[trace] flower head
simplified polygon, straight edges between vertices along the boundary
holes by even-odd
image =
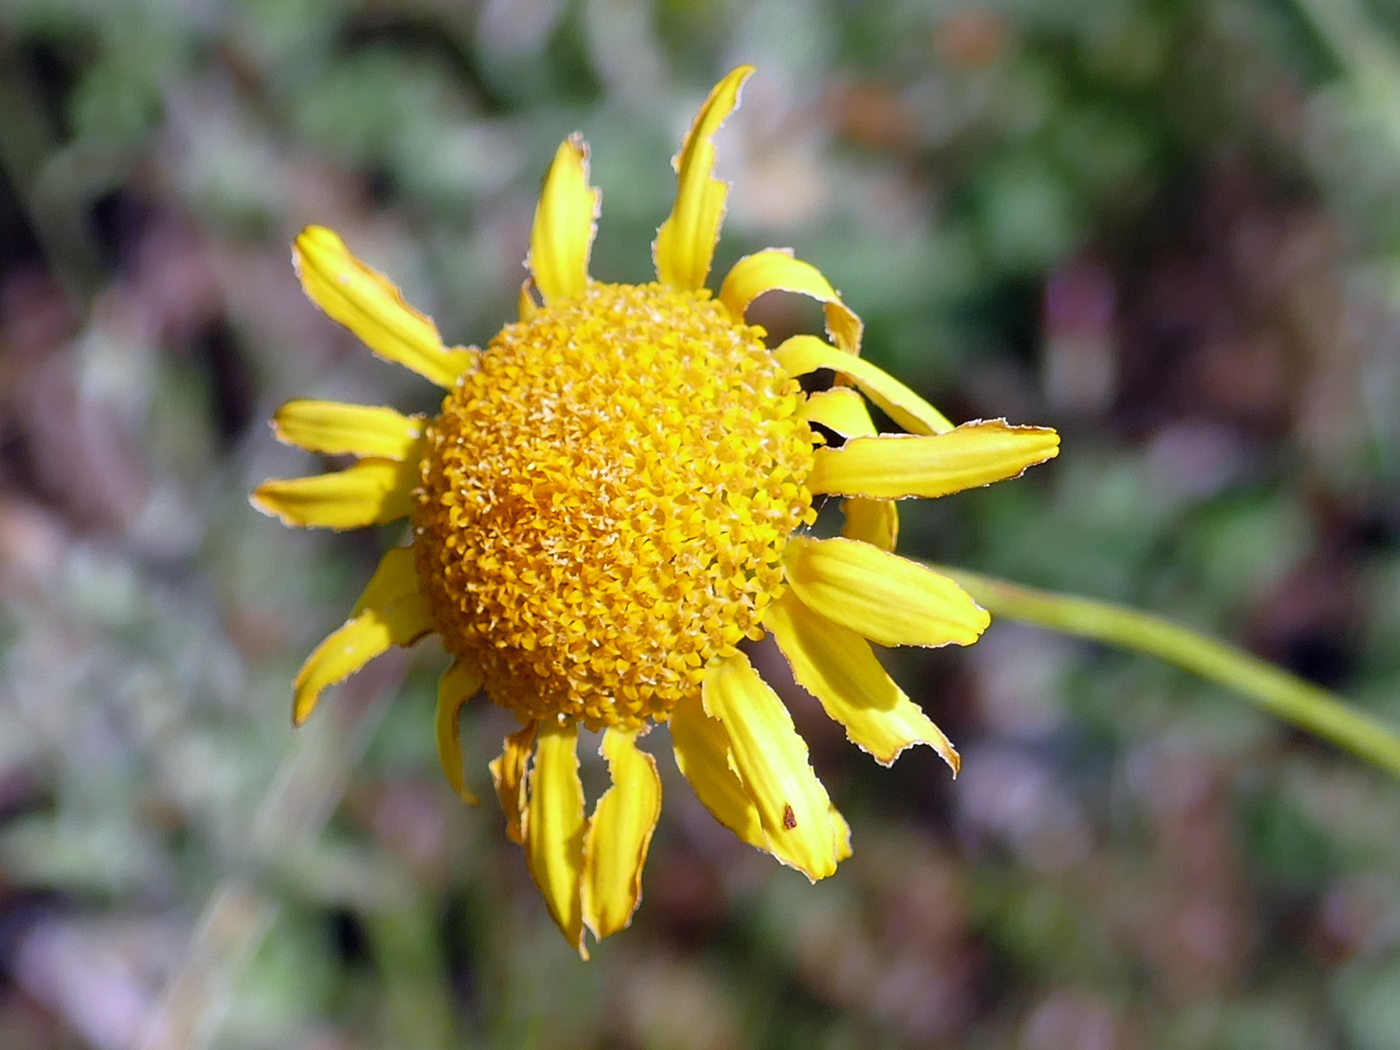
[[[252,502],[291,525],[346,529],[410,518],[412,544],[388,550],[345,624],[313,651],[295,680],[294,722],[305,721],[323,691],[387,649],[436,632],[455,661],[440,679],[436,725],[440,761],[454,788],[468,801],[458,732],[459,709],[481,690],[521,722],[489,768],[513,839],[525,845],[529,867],[561,932],[585,955],[584,929],[601,939],[630,923],[662,794],[654,758],[636,743],[655,723],[668,723],[676,762],[710,812],[742,839],[818,880],[849,854],[849,831],[814,772],[786,709],[738,645],[771,632],[798,680],[861,748],[886,765],[913,743],[933,746],[956,772],[959,758],[944,735],[886,674],[869,644],[934,646],[975,642],[989,618],[954,582],[895,554],[898,498],[939,496],[1017,475],[1058,452],[1055,431],[984,420],[955,427],[913,391],[858,356],[862,324],[817,270],[783,250],[765,250],[737,261],[714,296],[705,288],[728,187],[713,177],[714,137],[752,69],[737,68],[710,93],[676,158],[678,197],[655,242],[656,284],[598,284],[587,273],[600,196],[588,184],[587,148],[577,135],[560,145],[537,206],[519,315],[482,349],[445,347],[432,321],[408,307],[392,284],[353,257],[335,233],[313,226],[297,237],[294,258],[306,294],[381,356],[411,368],[447,390],[435,418],[407,417],[387,408],[314,401],[290,401],[273,419],[278,438],[308,450],[358,456],[345,471],[262,484]],[[829,339],[798,335],[771,349],[744,315],[755,298],[776,289],[822,301]],[[576,752],[578,726],[600,731],[612,784],[587,815]],[[841,538],[807,536],[818,495],[843,496]],[[865,401],[874,402],[907,433],[877,434]],[[837,385],[805,394],[796,378],[826,370]]]

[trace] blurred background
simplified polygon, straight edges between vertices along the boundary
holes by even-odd
[[[675,192],[669,160],[710,84],[739,61],[760,67],[719,141],[720,175],[736,181],[716,272],[750,250],[786,244],[822,268],[867,323],[866,352],[958,419],[1001,416],[1062,429],[1063,456],[1019,481],[905,509],[902,552],[1149,608],[1247,647],[1400,723],[1400,5],[1393,0],[758,0],[0,0],[0,1046],[5,1050],[438,1050],[442,1048],[1015,1048],[1019,1050],[1391,1050],[1400,1044],[1400,785],[1188,676],[1152,662],[1001,622],[968,652],[887,653],[889,667],[963,750],[958,782],[926,748],[880,770],[805,698],[786,690],[819,771],[854,828],[855,856],[818,887],[723,833],[695,801],[654,733],[668,793],[635,924],[581,964],[552,926],[494,802],[485,768],[512,721],[481,701],[462,723],[477,809],[458,804],[438,771],[431,732],[437,645],[390,654],[328,696],[306,729],[290,732],[290,679],[306,653],[341,620],[395,529],[339,535],[288,531],[247,506],[257,481],[318,470],[315,458],[275,444],[265,421],[284,399],[312,395],[432,411],[432,389],[372,356],[302,299],[288,243],[303,223],[326,223],[433,315],[449,341],[484,343],[513,312],[536,191],[558,141],[584,129],[605,204],[591,269],[602,280],[646,280],[651,239]],[[806,303],[760,303],[775,333],[815,322]]]

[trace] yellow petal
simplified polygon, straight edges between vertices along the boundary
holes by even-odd
[[[838,864],[852,856],[853,852],[851,844],[851,828],[840,812],[833,805],[829,811],[836,837],[836,859]]]
[[[794,258],[790,249],[769,249],[742,258],[731,268],[720,289],[719,298],[736,321],[743,322],[748,305],[768,291],[780,290],[806,295],[824,303],[827,329],[837,347],[848,353],[859,353],[863,325],[858,316],[841,301],[838,294],[816,267]]]
[[[949,432],[932,436],[887,435],[849,440],[840,449],[817,448],[814,466],[806,484],[815,493],[895,499],[917,496],[934,498],[1018,476],[1029,467],[1057,456],[1060,437],[1053,429],[1010,425],[1003,420],[968,422]]]
[[[502,754],[488,765],[498,797],[507,820],[507,836],[512,841],[523,844],[524,840],[522,829],[526,804],[526,777],[529,761],[534,748],[538,723],[533,721],[505,738]]]
[[[701,699],[697,696],[682,699],[672,711],[669,721],[675,758],[678,766],[700,800],[717,820],[743,841],[761,850],[769,851],[757,808],[730,765],[728,734],[722,723],[706,714]]]
[[[568,942],[587,960],[588,954],[583,942],[584,929],[581,902],[581,883],[587,827],[582,784],[578,774],[577,725],[548,722],[540,726],[534,763],[529,780],[528,799],[523,828],[527,865],[551,915]]]
[[[613,729],[606,732],[599,752],[607,758],[612,784],[597,803],[587,834],[582,896],[585,923],[600,940],[628,926],[641,898],[641,877],[651,839],[661,810],[661,783],[654,758],[636,746],[636,734]]]
[[[841,533],[843,537],[869,543],[887,551],[893,551],[896,547],[899,526],[897,506],[893,501],[858,497],[843,499],[841,506],[845,519]]]
[[[412,507],[412,489],[419,484],[419,463],[378,459],[364,459],[342,471],[293,479],[275,479],[262,483],[249,499],[257,509],[291,526],[324,527],[341,530],[386,523],[410,514]]]
[[[932,746],[957,773],[959,757],[944,734],[886,673],[866,640],[857,633],[807,609],[789,589],[765,611],[763,624],[769,629],[791,665],[796,681],[819,700],[829,717],[846,727],[848,738],[883,765],[891,765],[903,750],[919,742]]]
[[[311,451],[332,454],[347,454],[403,461],[417,456],[423,431],[423,417],[406,417],[391,408],[306,399],[288,402],[277,411],[272,422],[274,433],[279,441]]]
[[[480,691],[482,683],[481,669],[474,661],[460,658],[439,678],[435,726],[435,733],[440,763],[452,788],[462,800],[472,805],[479,805],[479,798],[465,786],[459,719],[461,708]]]
[[[325,227],[309,226],[295,240],[293,260],[306,295],[327,315],[351,330],[377,355],[408,368],[444,388],[451,388],[459,376],[475,362],[475,352],[460,348],[446,349],[432,320],[410,307],[394,284],[353,256],[339,236]]]
[[[775,356],[788,375],[798,376],[822,369],[830,369],[851,380],[901,427],[915,434],[936,434],[953,430],[953,424],[919,395],[883,370],[863,359],[838,349],[813,336],[797,335],[786,340],[773,351]]]
[[[293,723],[300,726],[310,716],[323,690],[343,680],[393,645],[408,646],[435,628],[425,595],[416,595],[384,609],[366,609],[324,639],[305,661],[294,681]]]
[[[589,256],[600,208],[600,193],[588,186],[588,148],[581,135],[576,133],[560,145],[546,177],[536,209],[527,263],[546,304],[583,293],[587,285]]]
[[[844,437],[875,436],[877,432],[863,397],[855,390],[848,387],[836,387],[808,395],[799,410],[799,414],[809,422],[820,423]]]
[[[807,746],[794,727],[791,717],[775,692],[761,678],[741,651],[726,659],[715,662],[707,670],[701,694],[706,712],[723,723],[729,737],[729,753],[743,786],[756,805],[769,850],[782,861],[801,871],[814,881],[832,874],[836,870],[838,845],[828,795],[809,764]]]
[[[538,312],[540,308],[535,299],[533,292],[535,286],[533,277],[527,277],[522,283],[518,300],[519,321],[527,322]]]
[[[955,582],[923,566],[864,542],[845,539],[816,540],[800,536],[789,539],[783,558],[786,579],[797,598],[810,609],[882,645],[940,646],[951,643],[966,645],[975,642],[990,621],[988,614]]]
[[[726,118],[738,105],[741,85],[754,71],[752,66],[745,65],[735,69],[717,84],[701,108],[684,141],[681,152],[673,159],[673,166],[678,173],[678,192],[671,214],[659,229],[653,248],[658,278],[662,283],[684,290],[695,290],[705,286],[723,216],[729,186],[713,177],[715,153],[712,139]]]
[[[419,593],[419,579],[416,569],[415,549],[411,546],[391,548],[383,555],[370,580],[363,590],[351,612],[352,618],[368,608],[387,608],[399,601]]]

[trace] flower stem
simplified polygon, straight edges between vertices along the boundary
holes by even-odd
[[[1146,653],[1208,678],[1238,693],[1262,709],[1400,776],[1400,737],[1395,730],[1356,709],[1341,698],[1256,657],[1155,616],[1107,602],[1037,590],[953,567],[931,566],[959,582],[989,613],[1067,634]]]

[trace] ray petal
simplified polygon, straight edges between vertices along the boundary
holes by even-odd
[[[527,263],[546,304],[582,294],[588,283],[588,263],[601,203],[600,192],[588,185],[588,148],[581,135],[576,133],[560,144],[546,177],[536,209]],[[522,289],[522,310],[525,293]]]
[[[763,620],[791,665],[796,681],[819,700],[829,717],[846,727],[848,738],[883,765],[891,765],[902,751],[919,742],[933,747],[957,773],[959,757],[944,734],[889,676],[862,635],[806,608],[790,589],[768,607]]]
[[[808,394],[798,413],[809,422],[820,423],[846,438],[861,436],[874,437],[877,433],[864,399],[857,391],[849,387],[838,386],[831,389]]]
[[[790,539],[783,556],[786,579],[799,600],[810,609],[882,645],[942,646],[949,643],[967,645],[976,641],[989,622],[989,615],[954,581],[927,568],[868,543],[842,538],[819,540],[798,536]]]
[[[474,660],[458,657],[451,667],[441,675],[438,685],[435,733],[440,763],[451,787],[462,800],[472,805],[479,805],[479,798],[465,786],[463,757],[461,748],[460,721],[461,708],[481,690],[482,676],[480,668]]]
[[[816,449],[813,469],[806,482],[813,492],[890,499],[913,497],[934,498],[1018,476],[1028,468],[1058,455],[1059,437],[1054,429],[1011,425],[1002,420],[968,422],[947,433],[929,436],[887,434],[872,438],[854,438],[838,449]]]
[[[351,618],[370,608],[386,608],[401,600],[419,593],[419,578],[416,570],[415,551],[412,546],[391,548],[385,552],[366,586],[361,593],[351,612]]]
[[[250,498],[253,507],[292,526],[321,527],[343,530],[387,523],[410,514],[412,507],[412,489],[419,484],[420,468],[416,458],[407,462],[379,459],[364,459],[342,471],[291,479],[272,479],[258,486]]]
[[[663,283],[684,290],[695,290],[705,286],[724,213],[728,185],[713,177],[715,154],[713,137],[729,114],[738,106],[740,87],[755,70],[746,64],[735,69],[716,85],[697,115],[673,164],[678,174],[678,192],[671,214],[658,230],[654,251],[658,279]]]
[[[597,804],[589,826],[586,843],[582,895],[584,922],[600,940],[628,926],[641,898],[641,878],[651,839],[661,811],[661,783],[654,757],[637,747],[636,734],[610,728],[604,735],[600,751],[607,760],[612,782]]]
[[[408,305],[395,285],[352,255],[339,236],[325,227],[309,226],[297,237],[292,258],[306,295],[327,315],[351,330],[377,355],[408,368],[446,389],[475,362],[475,351],[444,346],[434,322]]]
[[[756,805],[769,850],[782,861],[801,871],[814,881],[832,874],[837,866],[838,843],[828,795],[809,764],[807,746],[794,727],[791,717],[775,692],[760,677],[742,651],[711,665],[704,679],[702,698],[707,713],[722,722],[729,737],[729,753],[743,786]]]
[[[528,765],[536,740],[538,723],[532,721],[505,738],[502,754],[488,764],[499,800],[507,820],[507,838],[522,845],[524,841],[522,828],[526,806]]]
[[[272,421],[274,435],[281,442],[315,452],[330,454],[346,454],[403,461],[414,453],[423,434],[424,417],[407,417],[390,408],[319,400],[301,399],[288,402],[278,409]]]
[[[730,765],[728,733],[721,722],[706,713],[699,696],[683,698],[672,711],[669,723],[676,762],[698,797],[717,821],[743,841],[765,852],[769,850],[757,808]]]
[[[586,959],[581,891],[587,823],[577,755],[577,726],[548,721],[540,726],[534,763],[529,780],[527,807],[522,827],[527,865],[552,917],[566,939]]]
[[[897,505],[892,500],[852,497],[842,500],[841,507],[845,518],[841,533],[843,537],[868,543],[887,551],[894,551],[897,543],[899,524]]]
[[[816,267],[794,258],[791,249],[769,249],[742,258],[735,263],[721,285],[719,297],[737,323],[742,322],[749,305],[761,295],[776,290],[806,295],[823,303],[828,333],[837,347],[846,353],[859,354],[863,326],[858,316],[843,303],[835,290]]]
[[[798,376],[822,369],[830,369],[852,381],[900,426],[915,434],[935,434],[953,430],[953,424],[941,413],[911,389],[870,362],[838,349],[814,336],[798,335],[785,340],[773,353],[782,367],[792,376]]]
[[[312,713],[324,689],[345,679],[393,645],[408,646],[435,628],[425,595],[416,595],[387,607],[364,610],[324,639],[305,661],[294,680],[293,724],[301,726]]]

